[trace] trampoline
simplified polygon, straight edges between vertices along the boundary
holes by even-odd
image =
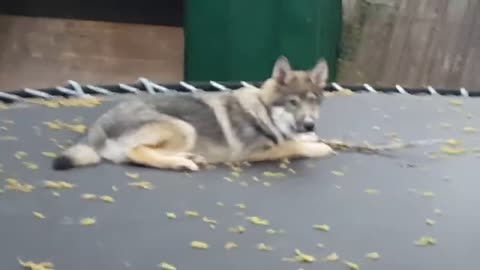
[[[325,159],[223,166],[189,174],[129,166],[116,166],[108,164],[62,172],[50,170],[52,156],[80,136],[83,129],[119,100],[139,92],[160,95],[165,91],[226,91],[239,87],[241,83],[197,83],[160,86],[144,78],[135,84],[97,87],[70,82],[70,86],[38,91],[31,88],[2,95],[0,143],[2,190],[0,194],[0,269],[22,269],[18,261],[52,262],[55,269],[81,270],[90,269],[115,270],[124,269],[218,269],[398,269],[474,269],[478,267],[475,255],[479,238],[480,218],[476,208],[480,201],[475,170],[480,144],[476,130],[479,126],[480,108],[473,92],[462,90],[409,89],[400,87],[376,88],[368,85],[343,87],[333,83],[322,109],[318,132],[321,138],[382,145],[397,141],[415,142],[414,146],[371,154],[346,152]],[[88,102],[56,102],[58,96],[70,97],[84,95],[95,96]],[[206,249],[192,247],[192,240],[208,244]]]

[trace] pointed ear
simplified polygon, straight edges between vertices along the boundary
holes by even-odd
[[[284,85],[288,84],[291,80],[293,76],[292,77],[292,72],[291,67],[287,58],[283,56],[280,56],[276,61],[274,65],[272,74],[272,78],[276,80],[278,84]]]
[[[328,65],[325,59],[320,59],[315,66],[310,72],[310,78],[313,84],[317,85],[318,86],[323,87],[326,85],[328,78],[328,73],[329,73],[328,69]]]

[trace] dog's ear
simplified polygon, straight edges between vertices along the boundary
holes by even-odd
[[[323,87],[326,85],[328,78],[328,73],[329,73],[328,69],[328,65],[325,59],[321,58],[317,63],[314,68],[310,71],[310,79],[312,83],[318,86]]]
[[[292,70],[288,60],[285,56],[280,56],[276,61],[273,68],[272,77],[275,81],[281,85],[286,85],[292,80],[293,76]]]

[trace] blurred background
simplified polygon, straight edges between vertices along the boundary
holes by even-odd
[[[466,88],[470,90],[480,90],[480,1],[476,0],[225,0],[117,0],[95,1],[27,0],[5,1],[0,6],[0,89],[45,88],[63,85],[70,79],[86,84],[110,84],[135,82],[140,75],[159,83],[175,83],[180,80],[195,81],[262,80],[269,76],[274,59],[281,54],[288,56],[294,68],[310,68],[320,56],[326,58],[332,71],[331,80],[344,84],[369,84],[381,86],[401,85],[415,87],[430,85],[439,88]]]

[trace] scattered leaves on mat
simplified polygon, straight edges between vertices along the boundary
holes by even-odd
[[[37,263],[30,261],[22,261],[22,260],[17,258],[17,259],[19,263],[24,269],[33,270],[54,270],[54,266],[53,263],[49,262],[41,262]]]
[[[317,224],[313,225],[313,228],[316,230],[328,232],[330,230],[330,226],[326,224]]]
[[[272,251],[273,249],[274,248],[263,243],[259,243],[256,247],[258,250],[263,251]]]
[[[96,219],[94,218],[83,218],[80,220],[80,224],[84,226],[90,226],[96,224]]]
[[[176,267],[172,265],[165,262],[161,262],[163,263],[159,264],[159,267],[164,270],[176,270]]]
[[[366,258],[370,259],[371,260],[376,260],[380,259],[380,254],[376,252],[371,252],[366,254]]]
[[[252,223],[252,224],[264,226],[268,226],[270,224],[268,220],[264,219],[254,216],[252,217],[247,217],[246,219]]]
[[[285,177],[286,175],[287,174],[280,172],[276,172],[266,171],[261,174],[265,177],[276,178]]]
[[[48,180],[44,181],[44,187],[48,189],[61,190],[65,190],[72,189],[77,186],[76,185],[65,181],[55,181]]]
[[[42,152],[41,154],[46,157],[52,158],[56,158],[57,156],[57,154],[53,152]]]
[[[312,263],[316,261],[316,258],[314,256],[306,254],[302,252],[298,249],[296,249],[295,252],[296,256],[295,257],[296,261],[304,263]]]
[[[414,241],[415,245],[419,246],[423,246],[436,245],[437,241],[435,238],[428,236],[424,236]]]
[[[330,254],[323,259],[323,261],[330,262],[335,262],[339,260],[339,256],[335,253],[332,253]]]
[[[130,186],[135,187],[146,190],[153,190],[154,188],[153,184],[151,182],[145,181],[141,181],[139,182],[134,182],[127,184]]]
[[[351,270],[358,270],[360,269],[358,264],[354,263],[350,261],[344,261],[345,265]]]
[[[436,223],[436,221],[431,219],[427,219],[426,218],[425,223],[430,226],[434,226]]]
[[[39,212],[35,212],[34,210],[33,214],[36,218],[41,219],[46,219],[45,215]]]
[[[230,250],[238,247],[238,245],[233,242],[227,242],[224,246],[224,247],[226,250]]]
[[[198,241],[192,241],[191,243],[191,247],[197,249],[208,249],[209,247],[209,245],[207,243]]]

